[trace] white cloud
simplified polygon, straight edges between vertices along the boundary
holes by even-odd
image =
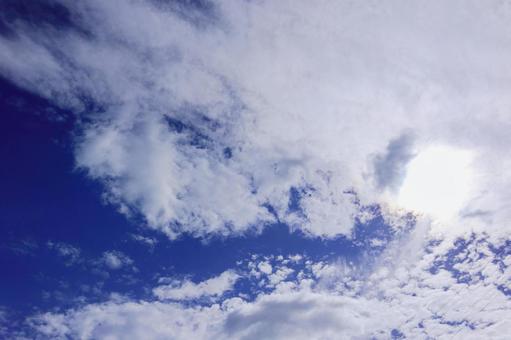
[[[86,339],[86,338],[137,339],[143,338],[148,339],[161,339],[165,338],[180,339],[205,339],[215,331],[215,325],[223,315],[217,306],[206,308],[193,308],[187,309],[178,304],[155,302],[151,303],[143,302],[132,302],[122,303],[108,302],[103,304],[90,305],[84,309],[70,311],[65,315],[45,314],[33,319],[32,323],[41,335],[48,338],[57,338],[68,337]]]
[[[107,251],[103,253],[102,260],[103,262],[109,269],[116,270],[126,266],[129,266],[133,264],[133,260],[123,253],[119,251]]]
[[[12,81],[88,118],[76,143],[76,166],[87,170],[91,177],[104,183],[110,200],[126,213],[141,212],[149,226],[163,231],[172,238],[185,231],[200,236],[212,234],[237,234],[275,219],[263,206],[271,203],[281,221],[312,234],[329,237],[341,234],[349,235],[359,208],[348,191],[355,190],[363,203],[385,200],[375,182],[374,160],[386,153],[388,144],[406,133],[414,134],[414,146],[421,149],[432,143],[466,149],[474,152],[479,191],[472,196],[464,212],[463,228],[445,230],[463,235],[472,229],[504,234],[511,217],[510,176],[506,170],[510,162],[510,100],[506,91],[511,81],[509,38],[509,11],[501,1],[477,2],[409,2],[387,1],[376,4],[326,1],[316,4],[300,1],[216,2],[213,21],[198,15],[186,20],[172,7],[158,8],[147,2],[89,1],[83,4],[66,3],[75,19],[93,34],[87,37],[70,31],[60,35],[50,28],[38,30],[16,23],[17,38],[1,37],[0,73]],[[290,187],[307,188],[299,203],[302,213],[287,212]],[[401,173],[396,164],[383,162],[377,171]],[[83,98],[92,98],[105,112],[91,112]],[[168,119],[181,123],[169,128]],[[70,62],[63,63],[56,50]]]
[[[388,337],[395,328],[410,338],[498,338],[509,331],[510,300],[502,291],[509,288],[509,256],[499,260],[491,249],[509,235],[511,224],[511,120],[510,7],[502,1],[385,1],[376,3],[343,1],[218,1],[214,6],[215,20],[198,15],[186,19],[174,8],[143,1],[131,2],[90,0],[82,3],[65,1],[75,19],[90,32],[89,36],[14,23],[15,37],[0,36],[0,75],[80,116],[75,143],[76,166],[104,185],[107,199],[127,215],[141,213],[149,226],[174,238],[183,232],[198,236],[240,234],[278,220],[313,236],[351,235],[354,219],[369,221],[373,215],[360,210],[360,204],[380,202],[386,222],[402,230],[407,224],[406,212],[395,208],[395,198],[386,189],[399,190],[409,159],[432,145],[467,150],[473,157],[471,165],[477,191],[469,194],[458,218],[444,224],[420,215],[414,232],[403,240],[395,240],[376,262],[363,269],[348,263],[313,262],[299,258],[251,260],[247,270],[259,297],[252,301],[238,297],[221,299],[243,277],[233,270],[199,283],[183,279],[155,287],[153,292],[161,301],[120,301],[115,299],[58,313],[45,313],[31,319],[36,330],[44,336],[87,338],[168,338],[185,339],[230,338],[234,339],[283,338]],[[131,258],[114,250],[103,254],[102,263],[113,270],[133,264]],[[452,260],[456,237],[470,238],[474,231],[474,240]],[[168,301],[204,299],[210,303],[203,306]],[[297,189],[296,204],[290,209],[290,189]],[[302,270],[291,266],[304,263]]]
[[[269,276],[269,281],[272,286],[276,285],[283,281],[292,273],[293,273],[293,269],[286,267],[280,267],[274,273]]]
[[[189,280],[180,281],[178,280],[173,280],[169,285],[161,285],[153,289],[153,293],[160,299],[165,300],[185,300],[203,298],[217,298],[226,292],[232,290],[239,277],[239,275],[234,272],[229,270],[222,273],[220,275],[201,282],[195,283]]]
[[[487,236],[477,235],[465,240],[468,246],[460,248],[450,240],[420,248],[414,247],[417,256],[410,258],[407,247],[416,243],[413,238],[398,242],[385,253],[376,267],[365,272],[341,262],[314,262],[310,260],[298,270],[301,274],[281,277],[276,285],[262,287],[258,284],[280,272],[288,258],[272,257],[276,273],[259,277],[242,274],[235,279],[260,287],[254,300],[236,297],[237,292],[221,298],[223,292],[232,288],[232,283],[228,283],[232,272],[225,272],[214,278],[195,284],[185,280],[178,285],[160,286],[154,290],[166,289],[170,299],[190,301],[206,295],[217,296],[205,304],[179,304],[175,302],[114,300],[99,304],[92,304],[62,313],[48,313],[35,316],[30,320],[36,331],[47,336],[136,338],[143,334],[145,338],[208,339],[222,338],[237,339],[256,339],[265,338],[278,339],[389,338],[393,332],[402,334],[407,338],[487,338],[504,339],[510,326],[511,301],[498,287],[509,281],[508,257],[502,257],[494,250],[505,245],[490,243]],[[254,259],[244,262],[249,269],[254,266]],[[269,259],[262,259],[255,264],[264,263]],[[249,271],[239,267],[240,273]]]
[[[152,249],[155,247],[158,242],[157,239],[136,234],[133,234],[131,235],[133,239],[134,240],[147,245],[148,246]]]
[[[263,273],[268,275],[272,273],[273,269],[271,264],[267,261],[263,261],[258,264],[258,269]]]

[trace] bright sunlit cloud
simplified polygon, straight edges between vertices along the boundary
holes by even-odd
[[[473,190],[474,182],[473,169],[471,165],[473,158],[472,152],[466,150],[443,146],[434,146],[421,151],[408,165],[405,178],[398,194],[398,204],[404,208],[427,214],[434,218],[443,220],[453,218],[467,202]]]

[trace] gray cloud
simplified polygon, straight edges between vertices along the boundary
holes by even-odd
[[[410,160],[415,156],[413,148],[414,138],[408,133],[402,135],[399,137],[390,141],[384,154],[376,156],[374,160],[374,166],[376,186],[380,189],[384,189],[388,188],[392,190],[396,190],[402,182],[406,173],[406,167]]]

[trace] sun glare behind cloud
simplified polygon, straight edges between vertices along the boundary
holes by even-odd
[[[404,208],[427,214],[436,219],[444,220],[454,218],[470,197],[473,188],[474,178],[472,166],[473,153],[469,151],[445,146],[434,146],[421,151],[408,165],[405,178],[399,191],[397,200],[399,205]]]

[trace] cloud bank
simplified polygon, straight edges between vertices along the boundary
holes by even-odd
[[[381,191],[384,187],[395,185],[410,154],[396,144],[412,132],[414,151],[435,142],[472,150],[477,154],[478,188],[466,209],[464,224],[479,230],[493,226],[498,231],[509,225],[510,181],[507,169],[511,160],[509,148],[510,101],[506,91],[510,84],[509,11],[504,2],[416,2],[386,1],[380,4],[327,1],[316,3],[281,1],[221,1],[193,7],[178,3],[134,1],[130,2],[89,0],[81,3],[60,0],[68,26],[64,28],[53,23],[3,19],[10,33],[0,36],[0,74],[77,115],[75,154],[77,167],[104,184],[106,199],[128,216],[141,216],[149,227],[163,231],[172,239],[184,232],[198,236],[239,234],[278,220],[312,235],[329,237],[341,234],[349,236],[359,212],[358,201],[367,204],[390,201]],[[290,191],[297,189],[301,194],[295,209],[290,209]],[[476,211],[485,211],[486,220],[479,219]]]

